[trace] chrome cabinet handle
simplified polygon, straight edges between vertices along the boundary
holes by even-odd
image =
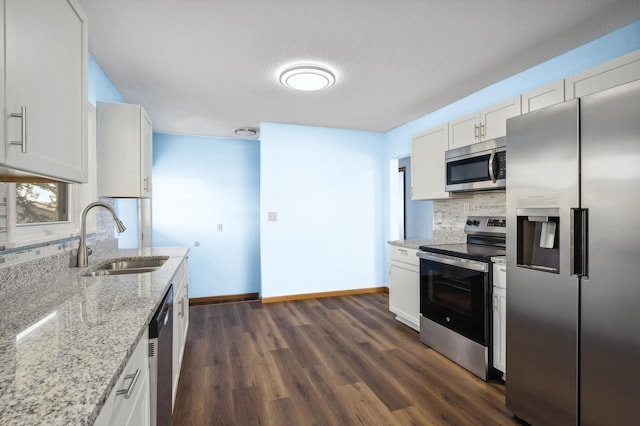
[[[21,153],[27,153],[27,118],[26,107],[22,105],[20,113],[11,113],[9,117],[21,118],[21,141],[11,141],[9,145],[21,145]]]
[[[481,123],[479,126],[480,128],[480,137],[483,138],[486,134],[486,125]]]
[[[149,177],[145,177],[143,181],[143,189],[145,192],[149,191]]]
[[[184,317],[184,299],[185,298],[181,299],[179,303],[180,305],[180,310],[179,315],[182,317]]]
[[[479,138],[479,127],[476,123],[476,125],[474,125],[474,138],[477,139]]]
[[[137,382],[141,371],[140,369],[136,369],[136,373],[127,375],[123,378],[126,380],[131,378],[131,380],[127,389],[122,389],[117,391],[115,395],[124,395],[125,400],[126,399],[130,398],[130,397]]]

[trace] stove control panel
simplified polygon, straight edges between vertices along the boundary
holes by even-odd
[[[464,231],[468,234],[486,234],[490,235],[493,234],[502,235],[506,234],[506,218],[497,216],[469,216],[466,221]]]

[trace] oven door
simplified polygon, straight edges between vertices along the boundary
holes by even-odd
[[[420,312],[423,316],[468,338],[487,347],[489,343],[489,318],[490,284],[489,263],[421,251],[417,254],[420,258]]]

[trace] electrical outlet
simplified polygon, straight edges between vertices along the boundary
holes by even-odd
[[[463,204],[464,214],[469,214],[470,208],[469,202],[464,202]]]
[[[223,229],[223,225],[222,224],[218,224],[217,227],[217,232],[222,232]]]
[[[277,221],[277,212],[268,212],[268,221]]]
[[[438,223],[438,224],[443,222],[443,217],[442,212],[435,212],[435,222]]]

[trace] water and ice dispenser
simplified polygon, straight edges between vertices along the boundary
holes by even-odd
[[[560,224],[559,209],[548,209],[529,208],[525,209],[517,209],[517,266],[553,273],[559,273],[560,255],[559,244]]]

